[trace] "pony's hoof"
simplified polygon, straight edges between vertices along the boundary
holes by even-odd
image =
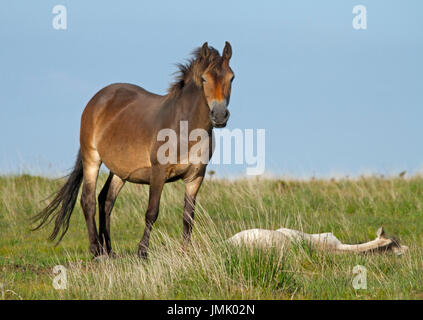
[[[107,254],[109,258],[114,259],[118,258],[118,256],[115,252],[111,251]]]
[[[182,243],[181,248],[180,246],[180,251],[184,254],[190,253],[189,252],[192,248],[192,244],[190,240],[184,240]]]
[[[190,250],[191,249],[187,246],[181,246],[178,251],[181,254],[185,256],[189,254]]]
[[[91,253],[92,253],[94,257],[100,256],[104,254],[103,253],[100,246],[99,245],[91,244],[89,248]]]
[[[147,260],[148,256],[147,251],[145,250],[139,249],[138,252],[138,256],[140,259]]]

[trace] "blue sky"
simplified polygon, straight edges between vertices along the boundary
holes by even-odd
[[[22,171],[63,174],[71,167],[78,149],[80,116],[87,102],[99,89],[113,82],[131,82],[157,93],[165,93],[175,68],[175,63],[184,61],[191,50],[206,41],[221,51],[226,40],[231,42],[233,49],[232,67],[236,73],[230,107],[231,115],[228,128],[266,128],[266,172],[299,176],[344,174],[355,175],[364,172],[389,174],[402,171],[417,172],[423,167],[423,150],[421,140],[423,133],[423,5],[422,1],[351,0],[313,1],[83,1],[15,1],[2,2],[0,13],[0,121],[0,173]],[[55,30],[52,26],[52,7],[61,3],[67,7],[67,30]],[[360,3],[367,7],[367,30],[354,30],[352,26],[352,8]],[[214,167],[219,174],[238,174],[244,172],[243,166]]]

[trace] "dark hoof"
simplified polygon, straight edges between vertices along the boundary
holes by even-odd
[[[190,250],[188,246],[184,246],[184,245],[180,247],[178,251],[180,254],[184,255],[188,255],[188,254]]]
[[[144,259],[146,260],[148,255],[147,256],[148,246],[146,246],[146,245],[141,242],[143,241],[141,241],[138,246],[138,256],[139,258]]]
[[[101,256],[103,253],[100,246],[98,245],[90,245],[90,247],[89,248],[91,253],[93,254],[94,258],[98,256]]]
[[[141,260],[142,259],[146,260],[148,257],[147,250],[143,248],[139,248],[138,252],[138,256]]]
[[[182,243],[181,248],[180,250],[184,253],[185,253],[189,252],[190,248],[191,250],[192,244],[190,240],[184,240]]]
[[[111,251],[107,254],[108,256],[108,257],[113,259],[118,258],[117,254],[112,251]]]

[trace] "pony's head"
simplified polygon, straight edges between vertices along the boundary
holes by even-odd
[[[171,96],[181,92],[189,82],[193,82],[197,87],[201,89],[205,100],[209,109],[209,115],[211,123],[214,127],[220,128],[225,127],[230,115],[228,107],[231,91],[231,85],[234,78],[234,73],[229,65],[232,54],[232,47],[227,41],[221,55],[214,47],[209,47],[206,41],[202,46],[193,52],[194,57],[185,65],[179,65],[179,75],[176,82],[172,84],[169,92]]]
[[[232,48],[228,41],[226,43],[221,57],[217,51],[212,48],[209,48],[206,41],[201,48],[201,58],[199,59],[209,60],[209,62],[201,74],[201,86],[210,111],[209,117],[213,126],[218,128],[225,127],[230,115],[228,107],[231,91],[231,85],[234,78],[234,73],[230,67],[229,62],[232,55]]]

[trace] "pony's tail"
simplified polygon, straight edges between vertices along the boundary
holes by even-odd
[[[38,224],[32,231],[36,230],[50,223],[55,218],[54,228],[48,240],[54,240],[60,234],[59,238],[56,245],[60,242],[66,233],[69,227],[70,218],[77,199],[78,194],[83,178],[83,170],[81,153],[79,149],[76,162],[73,170],[70,175],[67,176],[67,180],[60,190],[58,190],[50,204],[39,213],[32,218],[34,222],[38,222]]]

